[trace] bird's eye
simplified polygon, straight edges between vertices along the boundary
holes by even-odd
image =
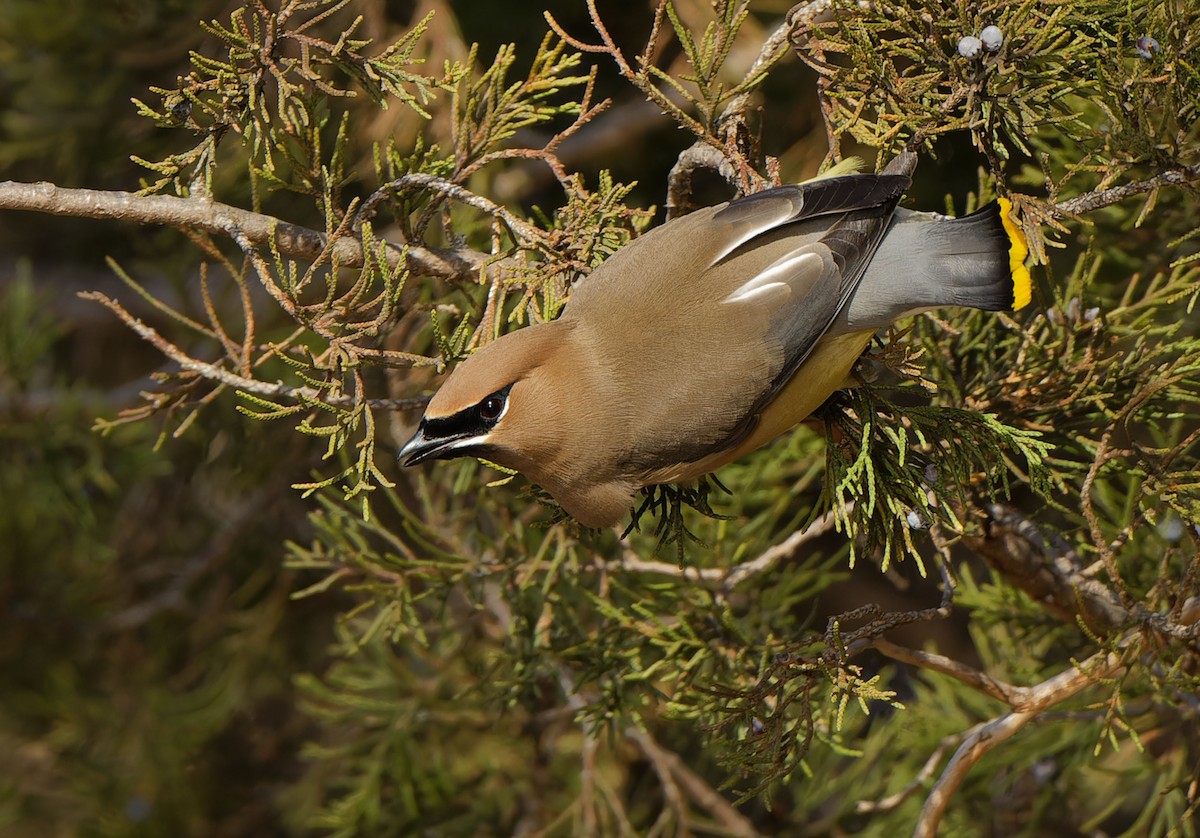
[[[500,416],[504,409],[505,405],[505,397],[501,394],[497,393],[489,396],[480,403],[479,408],[479,416],[486,421],[494,421]]]

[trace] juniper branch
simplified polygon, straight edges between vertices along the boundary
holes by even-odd
[[[1200,164],[1165,171],[1148,179],[1111,188],[1087,193],[1055,204],[1053,208],[1063,215],[1078,215],[1094,211],[1120,202],[1131,196],[1152,191],[1166,185],[1188,185],[1200,179]]]
[[[544,243],[548,237],[545,231],[519,218],[506,208],[447,179],[423,173],[411,173],[384,184],[365,200],[359,212],[360,218],[369,218],[378,204],[392,192],[411,186],[429,189],[478,209],[502,221],[513,233],[526,241]]]
[[[342,266],[356,268],[365,265],[361,242],[353,236],[341,236],[331,242],[325,233],[265,215],[203,198],[183,198],[166,195],[141,195],[125,192],[67,188],[48,183],[26,183],[8,181],[0,183],[0,208],[39,212],[62,216],[119,220],[142,224],[164,225],[225,235],[232,229],[239,230],[256,245],[273,244],[283,256],[315,260],[332,247],[332,255]],[[414,274],[457,280],[475,277],[487,255],[462,247],[447,249],[410,246],[405,250],[393,245],[387,249],[387,258],[393,266],[403,257]]]
[[[731,184],[737,185],[737,172],[726,150],[714,144],[712,138],[703,137],[681,152],[669,174],[666,205],[668,220],[686,214],[696,207],[691,200],[692,186],[697,170],[706,169],[716,171]],[[743,78],[742,85],[748,85],[757,77],[765,73],[787,53],[793,25],[790,17],[774,30],[764,42],[755,60]],[[729,99],[717,121],[720,131],[731,130],[734,124],[742,120],[751,102],[752,87]]]
[[[1127,607],[1109,587],[1086,574],[1078,556],[1061,540],[1047,537],[1030,521],[1012,507],[992,503],[987,509],[989,523],[987,535],[963,535],[963,544],[987,561],[990,566],[1040,604],[1069,623],[1082,618],[1091,630],[1101,634],[1110,634],[1121,628],[1136,623],[1180,640],[1190,640],[1200,636],[1200,625],[1186,619],[1173,621],[1134,602]]]

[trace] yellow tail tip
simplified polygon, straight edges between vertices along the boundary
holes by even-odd
[[[1022,231],[1015,222],[1011,214],[1013,209],[1011,202],[1004,197],[998,199],[1001,220],[1010,242],[1009,254],[1010,258],[1010,267],[1013,283],[1013,309],[1018,310],[1030,303],[1032,295],[1032,281],[1029,271],[1024,264],[1029,252],[1027,241]]]

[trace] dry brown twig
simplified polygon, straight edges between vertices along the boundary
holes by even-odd
[[[728,99],[713,126],[706,125],[686,111],[679,99],[680,93],[669,86],[660,87],[655,83],[651,70],[660,33],[663,27],[667,4],[664,0],[658,4],[645,47],[633,63],[626,57],[608,30],[597,10],[594,0],[588,0],[589,17],[601,41],[597,44],[588,43],[568,34],[549,12],[544,13],[548,25],[565,43],[582,52],[607,55],[613,60],[620,75],[678,124],[696,136],[695,143],[681,153],[669,176],[667,200],[668,218],[679,217],[695,208],[691,199],[692,180],[699,169],[713,169],[741,192],[755,191],[771,184],[771,179],[760,175],[742,147],[746,113],[752,101],[752,89],[745,90]],[[792,24],[790,20],[777,27],[761,46],[756,58],[738,86],[747,86],[760,79],[777,62],[787,55]]]
[[[673,99],[651,81],[648,69],[653,63],[653,54],[664,19],[666,4],[661,1],[656,9],[654,20],[643,51],[636,60],[641,69],[635,70],[609,32],[597,10],[595,0],[587,0],[587,5],[592,24],[601,40],[601,44],[590,44],[569,35],[548,10],[543,14],[552,31],[572,48],[591,54],[605,54],[612,58],[621,76],[636,87],[647,99],[655,103],[678,123],[700,138],[711,136],[704,125],[681,108]]]
[[[643,138],[671,124],[669,117],[654,103],[639,97],[629,99],[610,106],[602,118],[592,121],[561,141],[555,148],[555,157],[563,167],[579,168],[590,163],[603,164],[637,145]],[[556,177],[556,173],[535,159],[521,161],[496,175],[491,185],[491,192],[504,201],[517,201],[541,188],[549,185]],[[524,129],[531,133],[534,129]]]
[[[942,555],[935,563],[942,580],[942,598],[938,605],[934,607],[904,611],[884,612],[878,605],[870,604],[832,618],[828,622],[825,635],[826,654],[831,662],[848,660],[873,647],[878,638],[902,625],[948,618],[951,614],[955,584],[949,569],[949,555]],[[867,620],[859,628],[847,631],[842,624],[856,620]]]
[[[281,382],[269,383],[237,374],[215,363],[206,362],[192,357],[164,338],[153,328],[131,314],[117,301],[99,292],[81,292],[81,297],[101,304],[113,311],[129,328],[186,371],[204,379],[269,399],[284,398],[295,401],[317,401],[336,406],[356,405],[359,400],[350,395],[330,393],[310,387],[292,387]],[[424,398],[406,399],[368,399],[365,403],[374,409],[413,409],[421,407],[428,401]]]

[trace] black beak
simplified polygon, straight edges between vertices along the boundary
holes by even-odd
[[[432,437],[426,436],[426,423],[422,422],[415,434],[398,452],[397,459],[400,465],[404,467],[414,466],[427,460],[464,456],[468,453],[457,444],[470,437],[469,433],[457,434],[449,436]]]
[[[447,441],[443,439],[431,439],[426,436],[423,422],[412,437],[398,452],[397,459],[400,465],[404,467],[412,466],[429,459],[434,458]]]

